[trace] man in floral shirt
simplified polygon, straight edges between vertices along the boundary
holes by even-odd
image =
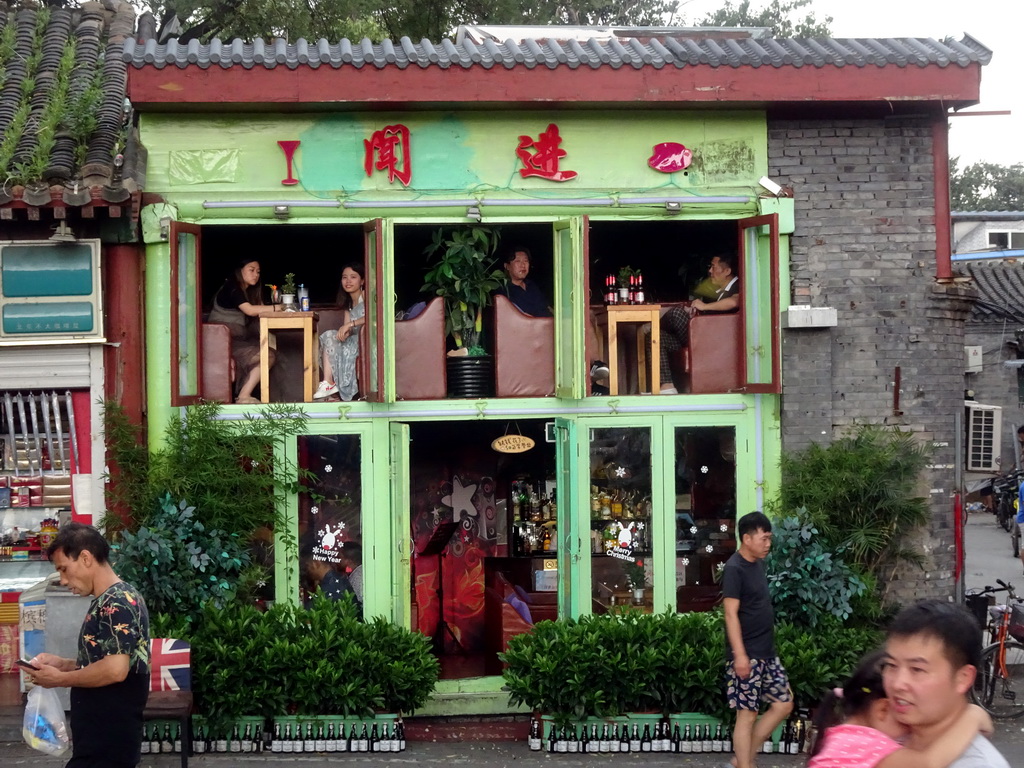
[[[60,582],[76,594],[94,596],[82,626],[77,659],[68,659],[43,652],[30,661],[39,671],[29,671],[34,682],[43,687],[70,687],[73,755],[67,766],[71,768],[134,768],[139,762],[144,709],[148,695],[150,642],[148,612],[141,594],[129,584],[120,580],[109,562],[109,544],[94,527],[72,522],[61,529],[46,552],[61,577]]]

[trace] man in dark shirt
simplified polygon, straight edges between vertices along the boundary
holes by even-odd
[[[720,254],[712,258],[708,272],[712,284],[715,290],[715,296],[712,301],[694,300],[687,306],[676,306],[669,308],[661,319],[660,346],[659,350],[661,379],[660,386],[660,394],[678,394],[672,381],[670,363],[671,354],[688,345],[688,329],[690,320],[698,311],[712,313],[735,313],[740,307],[740,286],[735,266],[735,257],[730,254]]]
[[[74,593],[94,597],[83,622],[77,659],[67,659],[43,652],[31,660],[37,671],[27,670],[35,684],[48,688],[70,686],[71,722],[73,754],[67,768],[134,768],[139,762],[144,710],[148,695],[150,667],[149,616],[142,595],[131,585],[120,580],[109,562],[109,544],[94,527],[71,522],[62,528],[46,552],[61,577],[60,582]]]
[[[518,246],[508,250],[503,260],[505,270],[508,276],[508,283],[497,292],[505,294],[517,308],[528,315],[536,317],[551,317],[551,312],[546,299],[543,293],[534,281],[528,279],[531,263],[530,251],[524,247]]]
[[[770,552],[772,533],[771,523],[762,512],[752,512],[740,518],[737,525],[741,545],[725,564],[722,581],[727,642],[726,654],[727,662],[726,675],[728,704],[737,711],[733,742],[736,768],[753,768],[755,755],[762,744],[792,711],[793,703],[786,672],[776,654],[774,643],[774,616],[763,559]],[[768,710],[758,719],[758,713],[763,701],[770,704]]]

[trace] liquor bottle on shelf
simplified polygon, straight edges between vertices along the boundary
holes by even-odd
[[[153,724],[150,733],[150,754],[159,754],[161,750],[160,735],[159,724]]]
[[[666,719],[662,724],[662,752],[672,752],[672,746],[671,731],[669,722]]]
[[[720,721],[717,725],[712,742],[712,752],[719,753],[723,752],[724,746],[722,724]]]
[[[551,723],[549,729],[548,738],[548,742],[547,751],[550,753],[554,753],[556,750],[556,728],[554,724],[555,723]]]
[[[376,752],[380,751],[380,734],[377,723],[373,722],[370,734],[369,749],[370,752]]]
[[[369,736],[366,723],[362,722],[362,728],[358,736],[355,735],[356,724],[353,724],[353,735],[352,743],[356,745],[357,749],[353,751],[364,752],[369,752]]]
[[[312,722],[307,722],[305,728],[305,732],[302,744],[302,751],[305,752],[310,753],[315,751],[315,735]]]
[[[619,737],[619,747],[618,751],[621,753],[626,753],[630,752],[630,740],[629,736],[628,723],[623,723],[620,730]]]
[[[705,723],[704,727],[702,743],[702,752],[707,753],[711,753],[713,749],[713,743],[711,729],[709,723]]]
[[[678,751],[682,753],[693,753],[693,748],[692,733],[690,724],[688,722],[684,727],[683,732]]]
[[[398,751],[404,751],[406,748],[406,740],[404,728],[404,722],[399,716],[396,726],[396,736],[398,743]]]
[[[579,753],[579,742],[580,740],[578,727],[574,724],[567,732],[568,737],[567,740],[567,753]]]
[[[565,726],[563,725],[559,733],[559,738],[556,744],[556,752],[564,754],[568,752],[569,739],[569,735]]]
[[[605,280],[605,302],[609,305],[615,305],[617,301],[616,279],[613,274],[609,274]]]
[[[528,738],[528,743],[530,751],[541,751],[541,736],[540,723],[537,718],[533,718],[531,722]]]
[[[642,272],[637,272],[637,283],[635,295],[635,300],[637,304],[645,304],[646,300],[643,285],[643,281]]]
[[[319,722],[316,729],[314,741],[314,751],[318,753],[323,753],[327,751],[326,738],[323,723]]]
[[[248,752],[253,751],[251,746],[253,741],[251,723],[246,723],[245,729],[241,739],[239,752]]]
[[[394,753],[401,752],[398,735],[398,721],[396,720],[392,725],[390,731],[390,751]]]
[[[645,723],[641,740],[641,745],[640,752],[652,752],[652,737],[651,737],[649,724]]]
[[[149,735],[145,724],[144,722],[142,729],[142,738],[140,746],[140,754],[150,754],[150,746]]]
[[[386,721],[381,724],[381,730],[378,751],[383,752],[391,752],[392,738],[389,723]]]
[[[761,751],[766,754],[770,754],[774,752],[774,747],[772,738],[772,734],[769,734],[762,746]]]
[[[589,734],[589,730],[585,722],[581,727],[578,749],[579,753],[589,753],[591,750],[591,743]]]
[[[598,753],[600,750],[600,737],[597,724],[591,724],[590,743],[589,751],[592,753]]]
[[[638,725],[635,721],[632,725],[632,729],[630,737],[630,752],[641,752],[641,738]]]
[[[606,722],[602,727],[599,743],[598,751],[601,753],[609,753],[610,747],[608,726]]]
[[[651,751],[659,753],[663,751],[662,734],[662,722],[655,723],[652,739]]]
[[[616,725],[612,724],[609,728],[609,752],[614,754],[620,752],[620,746],[618,729]]]
[[[333,722],[329,722],[324,737],[323,751],[326,753],[334,753],[338,751],[338,743]]]
[[[337,738],[337,752],[348,752],[353,750],[348,738],[344,722],[338,724],[336,740]]]
[[[723,735],[723,752],[728,753],[733,753],[732,739],[732,735],[730,730],[726,728]]]
[[[173,749],[173,741],[169,723],[165,723],[160,745],[160,752],[166,754],[172,753]]]

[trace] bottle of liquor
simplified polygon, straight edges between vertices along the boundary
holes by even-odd
[[[688,722],[684,728],[682,738],[679,745],[679,752],[684,753],[692,753],[693,746],[691,726]]]
[[[396,736],[398,743],[398,751],[404,751],[406,748],[406,741],[403,720],[399,717],[396,727]]]
[[[713,743],[711,729],[709,723],[705,723],[704,727],[702,745],[702,752],[707,753],[712,752],[713,747]]]
[[[282,734],[280,724],[280,722],[275,722],[274,725],[273,734],[270,749],[271,753],[280,753],[282,750]]]
[[[598,752],[606,754],[610,752],[609,733],[607,722],[602,727],[598,745]]]
[[[357,752],[368,752],[370,748],[369,740],[370,740],[366,723],[362,722],[362,727],[357,740],[358,747]],[[353,730],[355,729],[355,725],[353,725]]]
[[[380,752],[380,735],[377,723],[373,722],[370,734],[370,742],[369,751],[374,752]]]
[[[721,722],[719,722],[716,727],[712,743],[712,751],[716,753],[721,753],[724,749],[724,742]]]
[[[616,754],[620,752],[620,746],[619,735],[617,726],[614,723],[609,726],[609,752]]]
[[[566,745],[568,753],[579,753],[579,731],[577,725],[572,725],[567,732],[567,743]]]
[[[769,734],[762,746],[761,751],[766,754],[770,754],[774,752],[772,734]]]
[[[641,752],[641,738],[638,725],[635,721],[632,725],[632,729],[630,739],[630,752]]]
[[[547,746],[547,751],[553,754],[556,750],[557,737],[556,732],[557,730],[554,723],[551,723],[549,727]]]
[[[172,753],[173,748],[173,741],[170,729],[170,724],[165,722],[163,733],[160,744],[160,752],[166,754]]]
[[[240,739],[240,745],[238,751],[241,752],[247,752],[251,751],[252,737],[252,732],[251,723],[246,723],[243,735]]]
[[[142,730],[142,738],[140,746],[140,750],[141,754],[150,754],[150,745],[149,734],[145,723],[143,723]]]
[[[660,721],[654,725],[652,740],[651,751],[659,753],[663,751],[662,732],[662,724]]]
[[[629,736],[628,723],[623,723],[620,730],[619,739],[619,747],[618,751],[621,753],[626,753],[630,752],[630,741]]]
[[[540,724],[537,718],[533,718],[531,722],[528,738],[528,743],[530,751],[540,751],[541,747],[541,737]]]
[[[302,741],[301,751],[305,753],[311,753],[315,751],[315,736],[312,722],[306,722],[304,734]]]
[[[672,734],[670,751],[674,753],[679,753],[681,750],[681,736],[679,724],[675,723]]]
[[[381,724],[381,731],[379,751],[384,752],[391,752],[393,740],[390,723],[386,721]]]
[[[645,296],[643,286],[643,282],[642,273],[638,272],[636,277],[637,279],[637,283],[635,293],[635,303],[640,304],[645,304]]]
[[[731,732],[726,728],[723,735],[723,752],[728,753],[733,753],[732,738]]]
[[[319,753],[323,753],[327,751],[324,726],[322,722],[318,722],[316,728],[314,740],[313,751]]]
[[[556,752],[563,754],[568,753],[569,735],[566,726],[563,725],[560,729],[558,739],[556,742]]]
[[[589,750],[590,753],[598,753],[600,750],[600,737],[597,724],[592,723],[590,727]]]
[[[641,739],[640,752],[652,752],[652,739],[649,724],[645,723]]]
[[[158,724],[152,724],[149,735],[150,753],[153,754],[160,754],[160,733]]]
[[[672,746],[671,730],[669,722],[667,720],[663,721],[662,736],[662,752],[672,752]]]
[[[605,283],[605,302],[609,305],[614,305],[616,302],[617,294],[615,286],[615,279],[614,275],[610,274],[606,276]]]

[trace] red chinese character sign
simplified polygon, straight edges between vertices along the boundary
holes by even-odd
[[[559,147],[562,141],[556,124],[552,123],[536,140],[529,136],[523,135],[519,136],[519,143],[516,150],[516,154],[524,166],[518,171],[523,178],[534,176],[557,182],[569,181],[579,174],[574,170],[559,170],[559,161],[568,153]]]
[[[648,160],[648,165],[654,170],[665,173],[671,173],[686,169],[692,163],[692,152],[682,144],[675,142],[665,142],[657,144],[653,147],[653,154]]]
[[[412,169],[411,164],[410,131],[404,124],[388,125],[373,133],[370,139],[364,140],[365,151],[364,168],[367,177],[372,176],[374,170],[387,171],[389,183],[394,183],[396,178],[408,187],[411,182]]]

